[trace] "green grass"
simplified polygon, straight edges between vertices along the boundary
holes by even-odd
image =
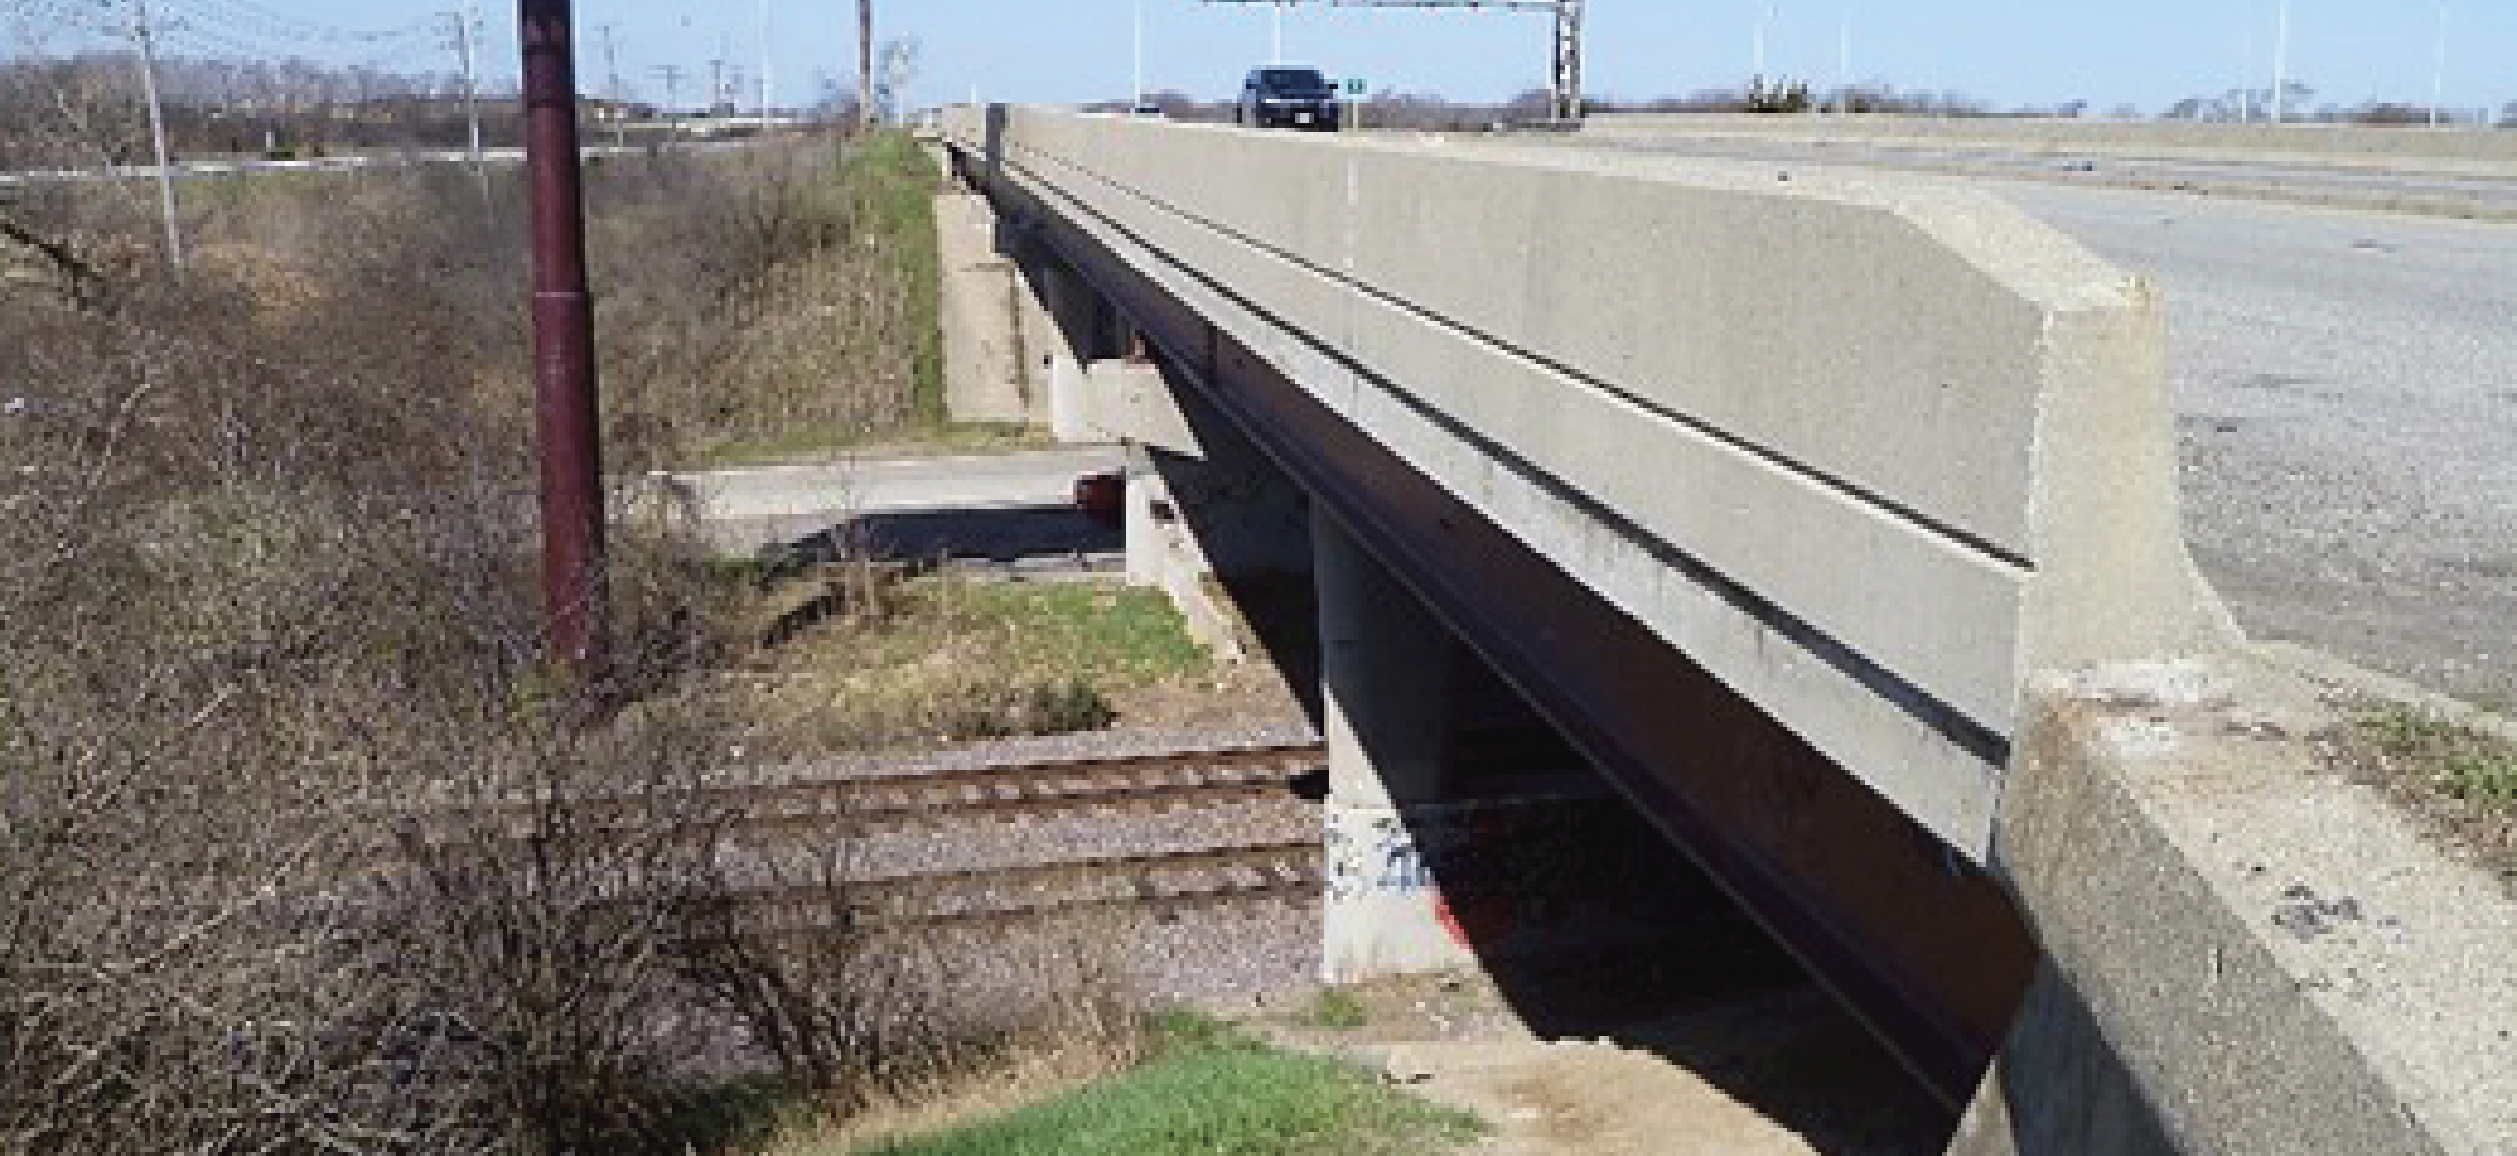
[[[947,422],[940,322],[940,260],[932,200],[942,184],[934,164],[911,134],[898,129],[874,132],[846,154],[840,176],[871,229],[883,239],[882,251],[895,255],[897,275],[908,290],[916,344],[913,354],[912,416],[919,425],[938,428]]]
[[[1141,685],[1206,669],[1211,656],[1187,634],[1178,612],[1160,591],[1095,583],[971,584],[961,591],[963,614],[981,629],[1000,628],[1014,666],[1053,663],[1106,688]]]
[[[1369,1022],[1368,1011],[1361,999],[1348,989],[1328,986],[1319,991],[1305,1009],[1301,1020],[1309,1026],[1333,1030],[1351,1030],[1363,1027]]]
[[[2357,721],[2362,733],[2380,750],[2413,766],[2436,790],[2465,801],[2496,806],[2517,804],[2517,751],[2498,738],[2452,722],[2424,709],[2390,704],[2367,712]]]
[[[922,424],[912,429],[865,432],[806,429],[787,431],[774,437],[727,443],[702,453],[697,468],[708,469],[793,463],[845,452],[875,450],[911,452],[979,453],[1037,448],[1052,444],[1043,432],[1019,423],[991,422],[946,422]]]
[[[918,1139],[858,1149],[858,1156],[1418,1156],[1469,1141],[1482,1130],[1475,1120],[1383,1084],[1370,1074],[1330,1059],[1269,1048],[1209,1019],[1174,1013],[1159,1028],[1163,1041],[1151,1060],[1133,1071],[988,1121]]]
[[[1158,592],[1102,583],[1008,584],[941,576],[851,593],[844,588],[817,595],[809,585],[772,594],[756,616],[760,637],[778,636],[757,653],[755,668],[780,674],[776,681],[750,684],[746,699],[762,752],[787,757],[1012,735],[1064,733],[1106,727],[1119,717],[1114,694],[1211,669],[1211,656],[1187,635],[1178,613]],[[712,572],[734,598],[761,573],[754,563],[727,559]],[[775,609],[799,593],[812,596],[792,611]]]

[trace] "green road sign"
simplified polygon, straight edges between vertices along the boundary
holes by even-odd
[[[1345,81],[1345,91],[1350,95],[1363,95],[1366,91],[1366,81],[1362,78],[1350,78]]]

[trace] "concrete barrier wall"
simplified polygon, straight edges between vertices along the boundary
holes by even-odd
[[[2145,286],[2002,204],[1860,173],[1778,183],[1770,166],[1280,135],[1016,109],[951,114],[946,135],[1207,311],[1368,432],[1585,580],[1961,849],[1983,855],[2022,685],[2032,671],[2204,646],[2226,626],[2184,557],[2176,519],[2159,316]]]
[[[1693,114],[1614,114],[1589,118],[1582,132],[1592,135],[1754,136],[1892,144],[1998,147],[2017,150],[2093,152],[2151,156],[2231,159],[2348,167],[2377,167],[2420,171],[2484,173],[2517,170],[2517,132],[2467,128],[2439,129],[2339,125],[2146,122],[2063,119],[1931,118],[1896,116],[1800,116]]]
[[[2262,661],[2235,655],[2219,660],[2100,668],[2041,685],[1998,825],[1996,862],[2047,954],[2044,966],[1950,1156],[2126,1156],[2177,1153],[2265,1156],[2517,1152],[2517,913],[2500,879],[2443,848],[2377,792],[2322,769],[2321,737],[2352,722],[2327,705],[2339,688],[2317,686]]]

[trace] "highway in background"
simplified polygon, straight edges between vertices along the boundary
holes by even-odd
[[[2305,642],[2442,692],[2505,708],[2517,704],[2517,322],[2517,226],[2161,192],[2066,187],[2050,178],[2073,159],[2015,154],[2010,163],[2044,167],[1973,180],[2165,289],[2189,540],[2200,564],[2252,635]],[[1903,163],[1893,150],[1786,143],[1613,140],[1583,147],[1764,160]],[[2364,188],[2392,181],[2402,191],[2437,190],[2439,177],[2293,169],[2292,174]],[[2491,194],[2517,206],[2516,184]]]

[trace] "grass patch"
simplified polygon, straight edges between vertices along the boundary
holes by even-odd
[[[706,469],[785,464],[818,459],[841,453],[875,451],[914,451],[956,453],[979,453],[1041,448],[1055,444],[1045,431],[1019,423],[993,422],[948,422],[900,430],[870,432],[859,430],[797,429],[771,437],[731,442],[714,446],[701,455],[695,468]]]
[[[1308,1026],[1332,1030],[1352,1030],[1364,1027],[1369,1021],[1368,1011],[1363,1002],[1353,991],[1340,987],[1325,987],[1316,994],[1304,1010],[1301,1020]]]
[[[1175,1012],[1157,1025],[1158,1045],[1150,1060],[1131,1072],[1011,1112],[1003,1117],[921,1138],[856,1149],[856,1156],[1072,1156],[1402,1156],[1437,1151],[1473,1139],[1482,1129],[1472,1118],[1389,1087],[1365,1072],[1329,1059],[1270,1048],[1217,1021]],[[799,1148],[784,1156],[839,1156],[834,1150]]]
[[[2363,701],[2344,704],[2350,721],[2317,736],[2326,764],[2337,773],[2386,792],[2438,840],[2478,863],[2517,892],[2517,745],[2498,735],[2459,723],[2435,711],[2394,702]]]
[[[748,692],[741,697],[761,753],[787,756],[1095,729],[1115,722],[1112,694],[1209,671],[1212,657],[1188,636],[1176,609],[1158,592],[1103,583],[1005,584],[939,576],[894,583],[844,573],[767,603],[752,632],[775,641],[758,646],[743,668]],[[723,579],[744,581],[744,564],[729,563]]]
[[[2406,769],[2426,779],[2429,785],[2453,798],[2473,803],[2499,805],[2517,804],[2517,750],[2499,738],[2454,723],[2422,709],[2391,704],[2368,712],[2356,721],[2361,732],[2379,750],[2406,765]]]
[[[940,321],[940,264],[933,201],[942,183],[935,165],[910,133],[896,129],[874,133],[858,144],[843,171],[863,220],[885,242],[877,247],[894,257],[893,273],[907,297],[913,371],[911,406],[913,421],[928,427],[941,427],[947,420]]]

